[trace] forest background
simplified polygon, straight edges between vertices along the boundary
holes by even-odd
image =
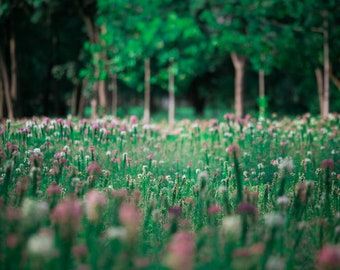
[[[340,112],[340,6],[337,0],[284,0],[223,0],[73,0],[0,0],[0,118],[18,118],[45,115],[59,117],[70,115],[82,117],[99,116],[109,114],[120,117],[129,114],[136,114],[148,123],[153,114],[166,112],[170,123],[187,110],[197,117],[203,117],[208,110],[215,116],[220,112],[231,112],[241,117],[248,113],[295,115],[308,112],[326,117],[328,112]]]

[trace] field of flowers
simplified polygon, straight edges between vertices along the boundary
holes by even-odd
[[[180,270],[199,269],[340,269],[340,115],[333,114],[326,120],[315,118],[307,114],[293,119],[257,119],[253,118],[235,119],[233,115],[225,114],[223,120],[193,121],[183,120],[171,128],[163,123],[144,125],[134,116],[124,119],[76,120],[40,118],[3,123],[0,127],[0,269],[176,269]]]

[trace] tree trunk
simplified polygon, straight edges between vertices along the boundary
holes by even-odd
[[[315,71],[316,78],[317,82],[318,95],[319,99],[319,105],[320,113],[322,116],[323,112],[323,76],[322,72],[320,68],[317,68]]]
[[[14,23],[12,18],[11,20],[10,39],[10,53],[11,73],[11,91],[10,89],[12,100],[15,101],[17,100],[17,69],[16,50],[16,42],[14,28]]]
[[[323,85],[324,83],[323,92],[323,104],[322,109],[323,109],[322,113],[322,117],[325,118],[328,116],[329,112],[329,73],[330,69],[329,56],[329,50],[328,29],[328,20],[327,16],[328,16],[327,12],[325,12],[324,27],[324,31],[323,36],[324,34],[324,43],[323,47],[324,55],[324,74]]]
[[[98,90],[99,104],[101,108],[101,110],[105,113],[107,108],[106,95],[106,81],[102,79],[99,79],[98,84]],[[98,66],[97,68],[99,69]],[[100,69],[99,72],[100,74]]]
[[[4,117],[3,98],[3,91],[4,91],[3,89],[2,78],[0,74],[0,122]]]
[[[244,106],[243,102],[244,82],[244,78],[245,68],[246,58],[236,53],[231,53],[231,57],[235,70],[235,113],[236,117],[242,117],[243,115]]]
[[[113,74],[112,77],[112,116],[116,117],[117,116],[118,94],[117,76],[117,74]]]
[[[97,111],[97,100],[96,98],[92,98],[91,101],[91,118],[94,119],[98,118]]]
[[[77,114],[78,93],[78,83],[75,83],[73,86],[73,90],[71,104],[71,114],[72,116],[76,116]]]
[[[84,83],[80,83],[81,85],[79,87],[80,95],[79,93],[79,98],[78,113],[78,117],[82,118],[83,116],[84,118],[85,99],[82,89],[82,84]]]
[[[266,108],[267,104],[265,96],[265,76],[264,71],[265,70],[261,69],[259,71],[259,101],[258,99],[259,107],[259,113],[260,117],[264,117],[266,112]]]
[[[264,70],[262,69],[260,69],[259,74],[259,96],[260,98],[264,98],[265,96],[265,79]]]
[[[4,92],[5,101],[7,109],[8,118],[10,119],[14,119],[12,104],[11,96],[10,91],[9,79],[8,74],[5,63],[5,60],[2,53],[2,49],[0,46],[0,66],[1,72],[0,76],[2,77],[2,80]]]
[[[171,64],[169,68],[169,83],[168,87],[169,95],[169,102],[168,119],[169,125],[174,125],[175,121],[175,78],[173,70],[173,65]]]
[[[150,58],[146,58],[144,62],[144,69],[145,67],[144,73],[145,71],[144,78],[144,120],[144,124],[149,124],[150,122],[150,106],[151,94],[150,79],[151,75],[150,66]]]

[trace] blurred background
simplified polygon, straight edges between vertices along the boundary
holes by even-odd
[[[213,117],[221,113],[230,112],[241,118],[247,113],[294,115],[305,113],[326,115],[330,112],[340,112],[340,1],[308,0],[299,1],[293,0],[223,0],[62,0],[0,0],[0,118],[18,118],[43,115],[55,117],[70,115],[81,117],[112,115],[120,117],[133,113],[149,122],[152,117],[168,118],[170,122],[179,117]]]

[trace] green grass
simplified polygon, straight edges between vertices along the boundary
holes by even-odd
[[[339,231],[340,220],[339,181],[340,174],[339,137],[340,116],[332,115],[326,120],[308,116],[298,118],[230,120],[224,119],[222,115],[197,122],[190,109],[182,108],[176,111],[178,118],[193,120],[181,120],[172,128],[167,127],[164,115],[155,117],[151,126],[131,122],[129,117],[120,119],[76,120],[37,118],[5,124],[0,127],[0,225],[0,269],[77,269],[83,267],[97,269],[335,269],[340,266]],[[140,110],[135,107],[132,111],[141,119]]]

